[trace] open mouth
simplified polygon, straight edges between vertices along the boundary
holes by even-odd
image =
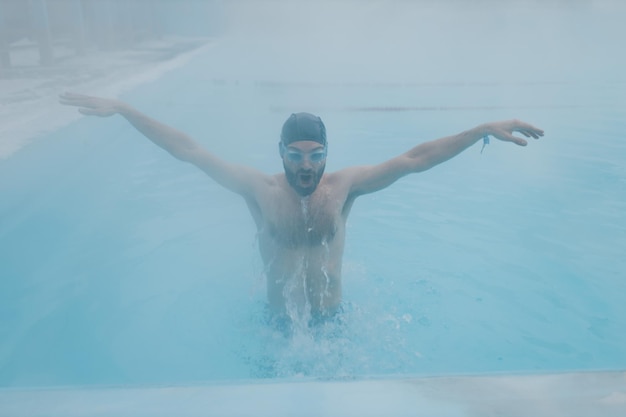
[[[301,173],[297,175],[299,180],[302,184],[309,184],[313,179],[313,174],[309,173]]]

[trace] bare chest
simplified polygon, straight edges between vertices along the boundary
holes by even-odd
[[[331,242],[339,232],[343,232],[344,222],[341,214],[343,205],[341,199],[333,198],[332,193],[318,190],[307,198],[295,198],[291,196],[275,196],[267,201],[263,210],[264,220],[261,234],[270,239],[280,246],[288,248],[296,248],[304,246],[316,246]]]

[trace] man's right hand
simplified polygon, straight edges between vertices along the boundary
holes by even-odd
[[[108,117],[119,113],[123,106],[123,103],[117,100],[101,98],[67,92],[60,95],[59,98],[61,104],[79,107],[79,112],[86,115],[93,115],[103,117]]]

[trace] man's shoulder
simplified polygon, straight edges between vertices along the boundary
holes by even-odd
[[[270,189],[275,188],[281,188],[286,184],[285,175],[281,173],[276,174],[259,176],[260,177],[256,179],[257,187],[262,189],[262,191],[266,192]]]
[[[337,171],[332,172],[325,175],[329,182],[338,184],[343,183],[350,182],[361,173],[364,167],[354,166],[344,168]]]
[[[358,178],[360,170],[359,167],[353,166],[329,173],[324,175],[325,179],[325,183],[331,191],[338,193],[348,193],[351,188],[353,183],[355,182],[355,178]]]

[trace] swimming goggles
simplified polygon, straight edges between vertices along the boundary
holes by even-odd
[[[314,164],[318,164],[322,162],[326,158],[327,154],[326,147],[309,152],[303,152],[283,147],[285,156],[290,162],[295,163],[302,163],[307,156],[310,162]]]

